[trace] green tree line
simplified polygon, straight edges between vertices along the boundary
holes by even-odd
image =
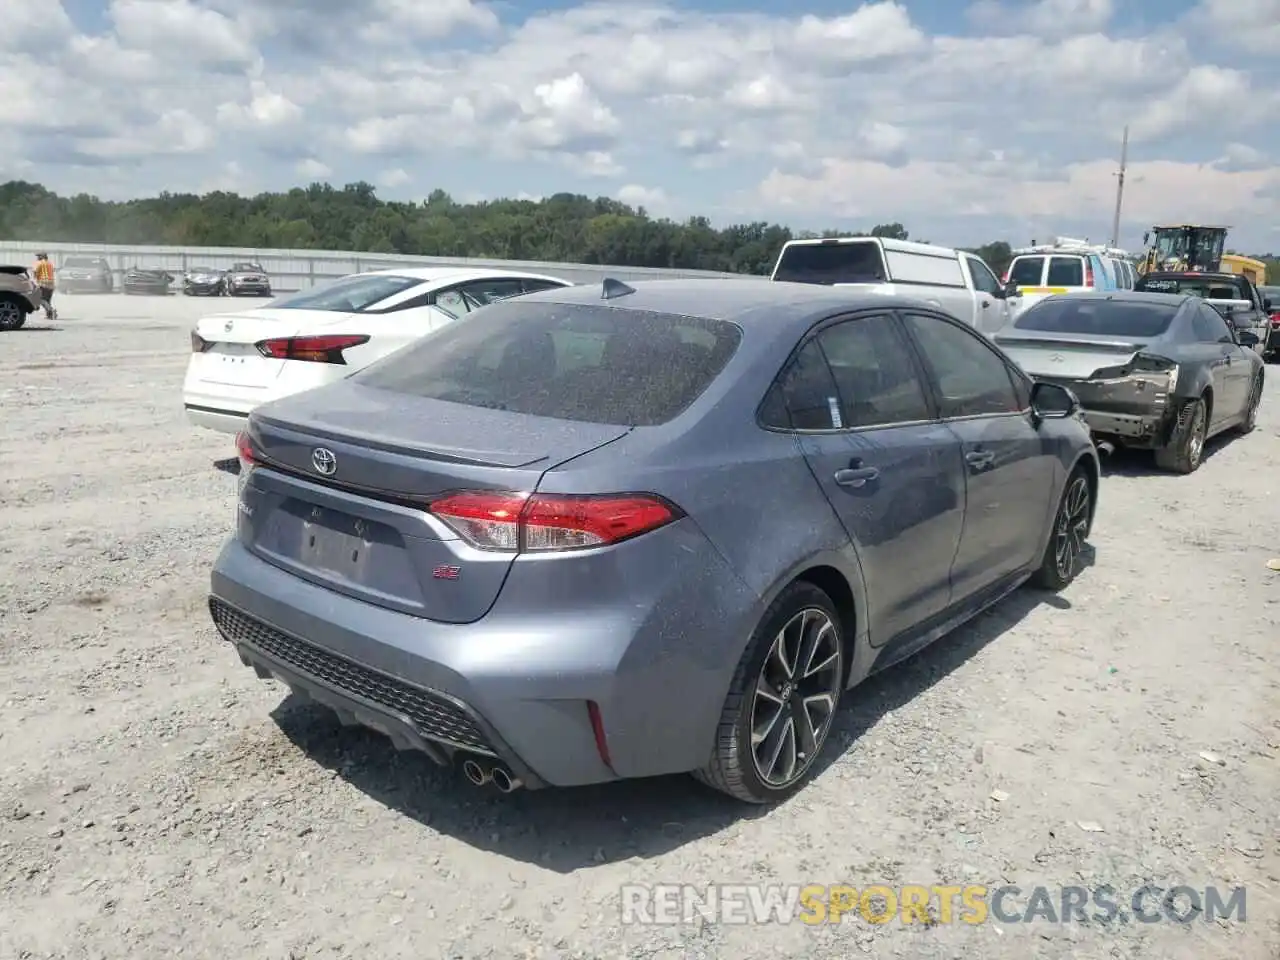
[[[84,193],[65,198],[35,183],[14,180],[0,185],[0,239],[152,245],[331,250],[657,267],[768,274],[783,243],[797,237],[850,235],[850,231],[801,232],[761,221],[714,228],[707,218],[695,216],[681,222],[651,216],[643,207],[633,207],[613,199],[561,193],[538,201],[503,199],[464,204],[438,189],[422,202],[384,201],[371,184],[359,182],[337,187],[323,183],[249,197],[219,190],[205,195],[165,193],[142,199],[109,202]],[[1005,269],[1011,256],[1008,242],[994,241],[972,249],[999,273]],[[908,240],[908,230],[899,222],[871,227],[868,234]]]

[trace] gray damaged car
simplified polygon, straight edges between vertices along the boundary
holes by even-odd
[[[238,441],[241,465],[237,528],[212,570],[210,608],[214,623],[247,665],[443,764],[458,763],[471,780],[507,791],[687,772],[742,801],[766,803],[788,796],[814,768],[845,692],[872,673],[913,654],[1026,583],[1060,590],[1079,572],[1098,492],[1098,458],[1069,390],[1032,381],[983,335],[926,303],[804,283],[698,279],[568,287],[496,302],[336,383],[257,407]]]
[[[1047,298],[1029,310],[994,338],[1030,376],[1067,386],[1079,398],[1087,424],[1103,450],[1120,446],[1153,451],[1159,467],[1179,473],[1191,473],[1201,465],[1206,439],[1232,428],[1246,434],[1254,429],[1264,386],[1264,363],[1256,349],[1258,341],[1253,332],[1234,329],[1209,302],[1193,294],[1127,293],[1073,293]]]

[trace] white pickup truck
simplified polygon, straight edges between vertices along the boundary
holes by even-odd
[[[1016,313],[1017,286],[1002,284],[984,261],[974,254],[933,245],[875,237],[839,237],[788,241],[782,248],[772,274],[771,280],[865,287],[870,292],[903,296],[931,303],[985,333],[993,333],[1004,327]]]

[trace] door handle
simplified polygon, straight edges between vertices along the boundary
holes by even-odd
[[[973,451],[966,454],[965,458],[967,463],[975,470],[981,470],[991,466],[994,461],[995,457],[994,453],[987,451]]]
[[[845,487],[860,488],[864,486],[870,481],[878,479],[880,472],[876,467],[852,467],[836,471],[834,478],[836,484]]]

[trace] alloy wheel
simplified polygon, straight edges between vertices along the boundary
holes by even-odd
[[[1263,391],[1263,382],[1261,376],[1255,379],[1251,392],[1248,409],[1247,407],[1245,426],[1246,430],[1251,430],[1256,424],[1262,391]]]
[[[0,301],[0,330],[7,330],[16,329],[22,325],[23,316],[22,311],[17,302],[5,299]]]
[[[1072,481],[1063,498],[1055,527],[1055,563],[1059,577],[1066,581],[1072,579],[1083,550],[1089,524],[1089,510],[1090,496],[1087,480],[1082,476],[1077,476]]]
[[[1203,453],[1206,431],[1206,411],[1204,403],[1200,402],[1196,404],[1192,422],[1188,448],[1188,457],[1190,464],[1194,467],[1200,463]]]
[[[784,790],[805,774],[819,751],[831,726],[843,676],[843,654],[840,637],[832,619],[822,609],[808,608],[794,615],[775,637],[755,685],[751,714],[751,746],[756,772],[765,785]]]

